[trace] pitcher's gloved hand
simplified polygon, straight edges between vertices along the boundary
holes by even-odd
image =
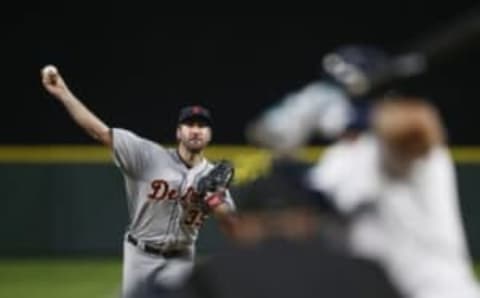
[[[198,183],[197,190],[199,192],[200,196],[204,198],[203,202],[207,210],[211,210],[224,202],[225,192],[233,179],[234,175],[234,169],[233,165],[230,161],[226,160],[222,160],[215,164],[215,165],[210,172],[201,178]]]

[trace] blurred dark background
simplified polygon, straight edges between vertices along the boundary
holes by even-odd
[[[41,3],[19,4],[2,12],[1,73],[3,106],[0,121],[0,144],[93,143],[90,139],[74,125],[60,105],[47,95],[40,85],[39,72],[42,66],[49,63],[57,65],[75,93],[95,112],[110,125],[126,127],[148,137],[165,142],[174,142],[173,129],[179,108],[185,104],[200,103],[212,108],[215,119],[215,142],[222,144],[244,144],[245,140],[243,131],[245,123],[260,111],[291,91],[318,77],[318,64],[323,54],[340,44],[356,42],[378,44],[393,53],[402,52],[426,36],[444,28],[451,20],[461,17],[476,6],[476,1],[460,0],[442,4],[422,3],[418,1],[395,1],[380,5],[376,4],[320,3],[318,8],[292,7],[292,15],[272,16],[265,15],[235,16],[219,13],[215,16],[165,16],[161,8],[116,4],[108,4],[86,7],[77,2],[66,4]],[[455,145],[480,145],[480,137],[475,128],[480,122],[477,118],[478,77],[480,38],[474,38],[462,43],[440,58],[430,71],[408,88],[418,94],[427,96],[437,102],[448,127],[451,143]],[[302,10],[311,15],[293,14]]]

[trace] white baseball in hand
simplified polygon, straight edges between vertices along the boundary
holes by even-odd
[[[46,65],[42,70],[42,75],[44,79],[45,82],[49,84],[55,84],[57,83],[58,75],[58,71],[56,67],[52,65]]]
[[[42,73],[46,76],[52,76],[57,74],[58,72],[57,68],[55,66],[51,65],[47,65],[42,69]]]

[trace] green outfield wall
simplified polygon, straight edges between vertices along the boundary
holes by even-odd
[[[113,164],[109,151],[103,147],[91,146],[4,146],[0,148],[0,180],[2,184],[0,195],[3,204],[0,210],[0,256],[34,255],[117,255],[121,253],[121,242],[127,222],[126,204],[121,174]],[[464,222],[472,254],[476,259],[480,260],[480,180],[480,148],[451,148],[456,162]],[[207,156],[212,160],[227,158],[234,162],[237,172],[235,183],[253,178],[257,175],[268,170],[271,156],[265,151],[250,147],[234,146],[214,146],[207,151]],[[199,251],[207,253],[220,249],[226,241],[213,220],[208,220],[199,238]],[[322,147],[309,147],[299,152],[299,156],[306,160],[314,161],[322,152]]]

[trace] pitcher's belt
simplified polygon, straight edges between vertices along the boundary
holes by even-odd
[[[170,258],[181,257],[189,255],[189,251],[190,250],[186,249],[164,250],[145,243],[144,245],[139,245],[140,241],[130,234],[128,234],[127,237],[127,241],[146,252],[149,253],[165,257],[166,258]]]

